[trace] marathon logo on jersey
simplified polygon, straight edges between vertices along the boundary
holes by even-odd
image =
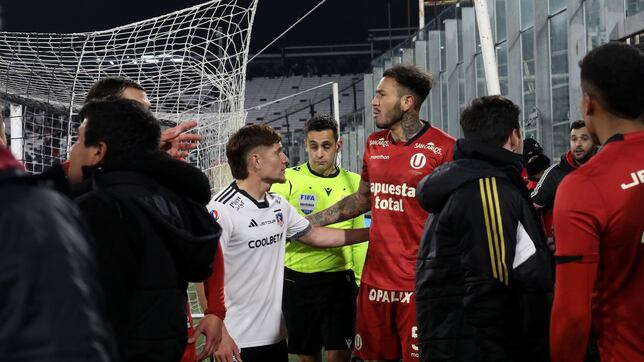
[[[316,206],[316,195],[308,194],[300,194],[299,201],[299,206],[302,212],[306,215],[308,215],[313,212]]]
[[[385,138],[381,138],[377,140],[370,140],[369,142],[369,146],[374,146],[387,147],[389,146],[389,142]]]
[[[252,240],[248,242],[248,247],[252,249],[254,249],[278,243],[282,238],[282,233],[280,233],[267,237],[261,238],[263,239]]]
[[[390,156],[388,155],[372,155],[371,154],[370,159],[375,160],[386,160],[390,159]]]
[[[416,143],[414,146],[415,149],[421,149],[428,150],[432,152],[437,155],[441,155],[442,153],[442,149],[437,146],[432,142],[428,142],[430,143]]]
[[[274,209],[275,215],[275,219],[279,226],[283,226],[284,222],[284,219],[283,214],[281,209],[276,209],[275,211]]]
[[[373,288],[369,290],[368,299],[372,301],[383,303],[389,303],[398,302],[406,304],[409,304],[413,295],[413,291],[392,291],[382,290]]]
[[[415,198],[415,188],[409,186],[405,183],[400,185],[372,182],[370,188],[371,193],[374,197],[374,206],[376,209],[380,209],[401,212],[405,212],[403,200],[404,197],[411,198]]]

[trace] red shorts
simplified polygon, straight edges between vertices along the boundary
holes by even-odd
[[[391,291],[375,288],[363,282],[360,288],[357,307],[356,326],[356,334],[354,343],[356,356],[365,360],[382,359],[389,360],[418,361],[419,357],[416,321],[416,304],[414,291]]]

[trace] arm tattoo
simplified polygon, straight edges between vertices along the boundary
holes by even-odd
[[[314,225],[323,226],[343,221],[354,218],[370,210],[371,206],[371,198],[361,197],[359,193],[357,192],[344,198],[330,207],[312,215],[307,216],[307,219]]]

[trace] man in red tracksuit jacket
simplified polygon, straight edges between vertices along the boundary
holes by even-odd
[[[555,296],[551,322],[551,361],[582,361],[591,329],[596,333],[601,361],[644,361],[644,316],[642,305],[644,294],[644,84],[644,54],[632,46],[615,43],[610,43],[594,49],[586,55],[580,64],[583,95],[581,111],[589,130],[603,146],[601,151],[586,164],[566,176],[559,187],[555,201],[554,216],[557,266]]]

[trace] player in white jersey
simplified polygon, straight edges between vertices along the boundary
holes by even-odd
[[[368,240],[368,229],[335,229],[323,227],[313,227],[280,195],[268,192],[272,183],[285,182],[285,169],[289,160],[282,151],[281,136],[268,126],[264,125],[245,126],[229,138],[226,148],[226,154],[235,182],[215,195],[207,207],[223,228],[220,241],[225,261],[224,283],[227,314],[222,341],[215,355],[218,361],[231,361],[233,356],[246,362],[261,361],[287,361],[286,334],[281,308],[282,300],[285,244],[287,238],[296,240],[318,247],[335,247]]]

